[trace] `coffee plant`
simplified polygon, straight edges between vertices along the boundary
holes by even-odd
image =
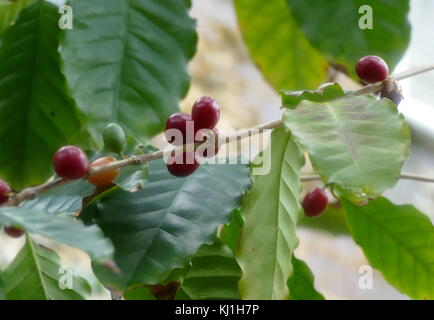
[[[87,299],[91,289],[86,279],[75,274],[68,288],[60,286],[62,262],[56,251],[41,245],[36,234],[88,253],[95,276],[112,294],[113,299],[326,299],[314,286],[314,276],[306,263],[293,256],[298,245],[297,226],[307,220],[318,229],[328,230],[318,217],[330,216],[330,226],[345,218],[347,232],[362,249],[369,263],[396,289],[414,299],[434,299],[434,226],[428,217],[412,205],[397,205],[381,195],[397,184],[410,147],[410,129],[397,106],[402,98],[397,81],[434,68],[431,64],[396,75],[392,71],[405,52],[410,39],[409,0],[320,0],[233,0],[243,39],[251,56],[270,85],[281,94],[283,118],[249,129],[226,134],[217,129],[221,111],[217,99],[208,96],[198,97],[189,114],[179,112],[179,103],[188,91],[190,81],[187,66],[195,54],[198,39],[195,20],[190,17],[191,0],[69,0],[64,8],[45,0],[0,0],[0,225],[8,236],[25,239],[25,244],[10,264],[0,271],[0,299]],[[262,132],[272,132],[267,147],[249,164],[237,157],[216,164],[209,160],[226,156],[221,152],[231,136],[243,139]],[[359,6],[369,4],[375,17],[373,31],[359,27]],[[360,89],[348,91],[329,76],[337,71],[360,84]],[[148,144],[150,138],[165,131],[169,149],[159,150]],[[302,200],[303,181],[320,180],[325,186],[307,192]],[[301,173],[308,158],[315,172],[307,176]],[[265,174],[254,170],[262,165],[270,168]],[[331,212],[336,201],[343,210]]]

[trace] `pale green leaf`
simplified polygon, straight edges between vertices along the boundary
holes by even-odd
[[[298,239],[296,235],[296,226],[301,213],[301,208],[299,200],[299,194],[301,189],[300,180],[300,171],[304,164],[304,158],[299,148],[293,140],[290,133],[286,132],[284,128],[278,128],[272,132],[270,144],[265,152],[271,152],[271,168],[269,174],[253,176],[253,187],[243,200],[241,214],[245,221],[241,236],[237,260],[243,272],[242,278],[240,282],[240,294],[243,299],[287,299],[289,295],[287,281],[292,273],[291,256],[298,243]]]
[[[394,104],[388,99],[377,100],[368,94],[364,96],[346,96],[330,102],[316,103],[304,101],[294,110],[286,110],[283,119],[286,127],[290,129],[296,141],[308,152],[314,168],[318,172],[325,183],[334,183],[339,185],[349,197],[358,201],[370,197],[376,197],[389,188],[393,187],[399,179],[402,165],[409,153],[410,139],[410,131],[408,126]]]

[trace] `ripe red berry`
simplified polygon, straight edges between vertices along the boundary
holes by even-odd
[[[11,191],[10,187],[9,186],[5,181],[1,180],[0,181],[0,205],[4,203],[9,200],[9,194]]]
[[[199,166],[199,161],[197,157],[196,152],[192,151],[185,151],[183,152],[177,152],[174,156],[170,156],[168,160],[167,167],[168,171],[173,175],[179,177],[184,177],[189,175],[193,173]]]
[[[193,142],[194,138],[194,131],[195,133],[194,123],[192,118],[189,114],[181,113],[177,113],[172,115],[167,119],[166,124],[166,129],[165,134],[167,139],[169,143],[176,145],[181,145]],[[177,136],[173,136],[169,130],[170,129],[176,129],[180,131],[182,135],[182,138]]]
[[[211,130],[209,129],[202,129],[196,133],[196,142],[198,142],[202,143],[201,145],[197,150],[198,155],[202,157],[206,157],[209,158],[215,156],[219,151],[219,132],[217,128],[215,128]],[[204,145],[208,143],[208,139],[210,139],[210,143],[214,144],[213,145],[212,147],[207,145],[206,146]]]
[[[196,130],[205,129],[213,129],[216,125],[220,117],[220,107],[214,99],[210,97],[201,97],[193,104],[192,111],[192,118],[195,124]]]
[[[80,148],[73,146],[64,146],[58,150],[55,154],[53,158],[53,165],[54,169],[58,175],[62,178],[67,179],[78,179],[84,177],[88,172],[88,159],[86,155]]]
[[[314,188],[316,189],[311,190],[305,197],[302,203],[302,206],[307,217],[314,217],[319,215],[326,209],[328,202],[328,197],[326,193],[323,189],[319,188]]]
[[[24,230],[11,226],[4,226],[4,230],[7,235],[13,238],[18,238],[22,236],[25,233]]]
[[[388,76],[388,67],[385,61],[381,58],[377,56],[371,56],[366,56],[362,58],[357,62],[356,67],[356,72],[361,80],[367,83],[373,83],[385,80]]]

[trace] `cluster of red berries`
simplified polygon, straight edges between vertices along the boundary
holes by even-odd
[[[198,149],[193,151],[185,150],[181,152],[177,152],[173,155],[169,156],[167,163],[167,168],[170,173],[175,176],[181,177],[190,175],[199,167],[200,161],[200,157],[212,157],[218,153],[218,131],[215,127],[219,120],[220,116],[220,108],[216,101],[210,97],[201,97],[193,104],[191,114],[181,113],[177,113],[170,116],[167,120],[165,134],[168,142],[176,146],[204,142],[208,142],[209,138],[213,143],[211,148],[207,148],[203,150]]]
[[[382,82],[388,79],[389,71],[387,63],[380,57],[371,55],[362,58],[357,62],[356,67],[356,72],[359,77],[363,82],[368,83]],[[402,95],[400,87],[395,83],[390,84],[386,83],[383,87],[380,94],[381,98],[387,98],[392,101],[397,105],[402,101]]]

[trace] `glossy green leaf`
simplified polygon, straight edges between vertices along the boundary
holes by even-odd
[[[346,96],[330,102],[321,103],[303,102],[294,110],[286,110],[283,119],[285,124],[292,132],[296,141],[308,152],[314,168],[320,175],[324,182],[338,184],[348,196],[357,201],[370,197],[376,197],[389,188],[393,187],[399,179],[402,165],[409,153],[410,133],[408,126],[394,104],[388,99],[377,100],[369,95],[364,96]]]
[[[234,2],[240,28],[245,42],[254,61],[265,77],[276,90],[284,89],[295,90],[310,88],[315,88],[326,80],[327,76],[328,63],[321,53],[312,47],[293,19],[286,0],[265,1],[261,0],[235,0]]]
[[[58,16],[57,7],[47,1],[39,1],[22,11],[15,24],[4,33],[3,42],[0,48],[0,120],[2,124],[0,128],[0,176],[6,180],[15,188],[20,188],[44,182],[52,174],[51,161],[54,153],[60,146],[76,141],[81,134],[81,125],[74,104],[67,95],[65,89],[65,81],[59,67],[59,57],[57,52],[58,42]]]
[[[24,208],[33,209],[54,213],[73,213],[81,210],[83,198],[93,193],[96,187],[83,180],[76,180],[63,185],[48,191],[49,192],[44,193],[33,199],[23,202],[21,206]]]
[[[324,296],[315,289],[314,284],[314,276],[310,269],[304,261],[297,259],[293,254],[292,259],[293,273],[288,281],[288,285],[290,293],[289,300],[325,300]]]
[[[318,89],[314,90],[291,91],[285,90],[281,90],[282,103],[283,107],[292,109],[296,107],[300,102],[304,100],[316,102],[323,102],[333,100],[344,95],[344,91],[339,84],[335,83],[328,83],[321,85]]]
[[[185,95],[189,86],[189,77],[187,71],[187,65],[195,52],[197,37],[195,30],[195,22],[188,15],[189,5],[187,1],[171,0],[104,0],[75,0],[70,2],[74,13],[74,29],[65,31],[60,52],[64,63],[64,70],[69,86],[78,106],[87,116],[89,125],[96,139],[101,140],[101,132],[108,122],[117,122],[141,137],[149,137],[161,131],[168,116],[178,111],[178,103]]]
[[[214,244],[202,246],[194,257],[191,262],[191,266],[189,270],[177,292],[176,299],[181,300],[217,300],[240,299],[238,291],[238,285],[241,275],[241,271],[230,248],[225,245],[218,239]]]
[[[14,23],[17,17],[21,10],[38,0],[0,0],[0,35],[10,26]]]
[[[399,62],[409,44],[411,27],[408,20],[409,0],[336,0],[332,1],[326,0],[286,0],[292,12],[292,16],[299,27],[309,40],[312,45],[331,61],[345,66],[348,72],[354,75],[354,68],[356,63],[361,57],[371,54],[379,55],[388,62],[391,69]],[[367,5],[372,8],[373,29],[361,29],[358,21],[362,18],[362,26],[365,21],[359,11],[361,7]]]
[[[428,217],[411,205],[396,205],[384,198],[369,201],[366,206],[358,206],[345,199],[341,199],[346,215],[350,230],[355,241],[363,250],[371,266],[379,270],[387,281],[403,293],[414,299],[434,299],[434,226]]]
[[[140,284],[152,285],[162,283],[174,269],[185,266],[201,245],[212,241],[219,224],[227,223],[234,209],[239,207],[243,193],[250,185],[249,171],[246,165],[223,164],[215,165],[203,165],[191,175],[185,178],[177,178],[168,173],[165,163],[161,160],[149,162],[149,180],[140,192],[131,193],[121,190],[103,199],[84,211],[93,210],[94,220],[115,245],[115,261],[124,274],[118,276],[94,263],[94,270],[101,281],[121,290]]]
[[[52,240],[66,244],[80,249],[88,253],[94,259],[110,258],[113,253],[113,247],[110,241],[105,237],[97,226],[85,226],[79,221],[75,220],[72,216],[64,214],[62,215],[57,215],[36,209],[21,208],[13,207],[2,207],[0,210],[0,221],[5,224],[19,227],[30,233],[39,234]]]
[[[300,171],[304,164],[304,159],[303,155],[289,133],[283,127],[273,130],[270,143],[265,152],[271,152],[271,168],[269,173],[265,175],[253,175],[253,186],[249,193],[244,197],[241,214],[244,219],[244,226],[242,230],[237,260],[243,272],[243,276],[240,282],[240,294],[243,299],[287,299],[289,294],[287,285],[287,281],[292,273],[291,256],[298,243],[298,239],[296,235],[296,226],[301,213],[301,208],[299,200],[299,194],[301,190],[300,179]]]
[[[9,300],[81,300],[90,293],[90,287],[86,280],[74,274],[73,270],[64,266],[55,252],[47,248],[37,245],[29,236],[25,245],[5,271],[4,276],[6,295]],[[68,274],[66,272],[73,272]]]

